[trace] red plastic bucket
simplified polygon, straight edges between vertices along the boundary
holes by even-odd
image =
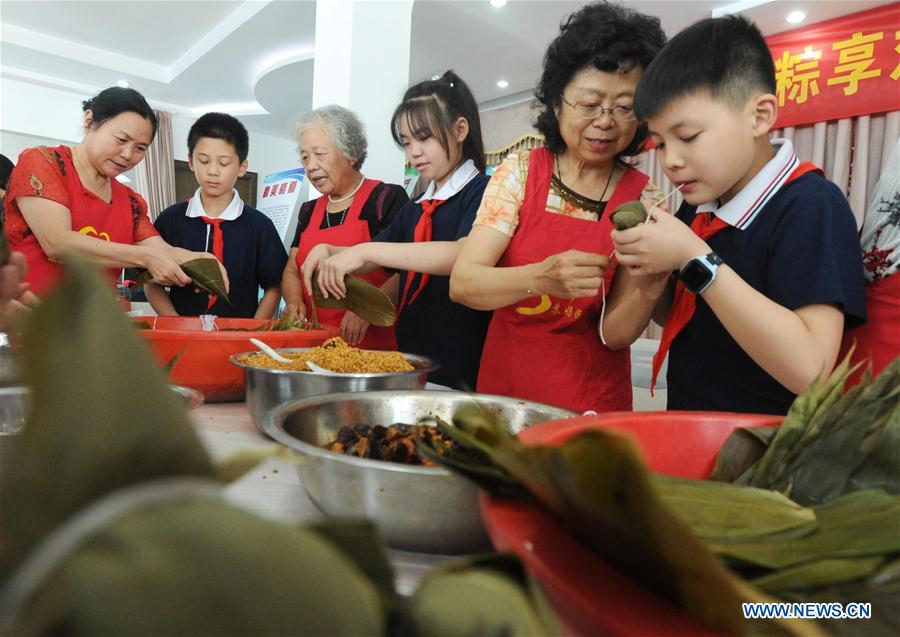
[[[713,637],[719,634],[686,614],[670,602],[646,590],[611,566],[572,536],[549,512],[535,504],[497,501],[483,495],[481,501],[485,525],[496,549],[515,552],[543,584],[557,613],[570,635],[587,636],[685,635]],[[524,430],[519,436],[525,443],[559,445],[584,430],[600,428],[620,431],[636,439],[650,468],[659,473],[690,478],[705,478],[711,472],[718,452],[725,440],[736,427],[779,425],[783,417],[711,412],[620,412],[544,423]]]
[[[207,402],[244,401],[244,370],[229,364],[230,355],[255,349],[248,339],[253,336],[275,348],[314,347],[339,334],[338,328],[328,326],[318,330],[264,331],[218,331],[204,332],[199,317],[137,317],[137,321],[147,324],[151,328],[138,330],[162,366],[179,356],[168,377],[172,383],[190,387],[203,393]],[[265,320],[216,318],[215,324],[218,330],[256,330],[266,324]]]

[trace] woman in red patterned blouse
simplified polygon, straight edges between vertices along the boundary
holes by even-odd
[[[163,285],[189,285],[191,281],[178,264],[209,254],[192,252],[170,246],[158,235],[148,217],[146,204],[142,197],[115,179],[141,161],[156,133],[156,116],[141,94],[131,89],[113,87],[84,102],[84,136],[82,142],[72,148],[66,146],[30,148],[22,152],[10,179],[6,200],[6,229],[12,249],[23,252],[27,261],[25,280],[38,296],[48,293],[59,277],[65,255],[75,253],[109,269],[110,276],[114,281],[123,266],[147,268],[155,281]]]

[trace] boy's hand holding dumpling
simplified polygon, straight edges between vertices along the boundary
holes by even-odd
[[[711,251],[708,245],[693,232],[688,226],[659,206],[652,206],[647,209],[652,222],[640,224],[627,230],[614,230],[611,235],[615,249],[615,256],[620,264],[629,268],[630,274],[638,276],[659,275],[662,280],[675,270],[680,270],[691,258],[706,254]]]

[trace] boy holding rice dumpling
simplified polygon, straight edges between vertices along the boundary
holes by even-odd
[[[673,217],[653,207],[650,212],[654,222],[612,233],[618,261],[647,282],[644,290],[651,290],[647,313],[637,320],[653,318],[665,325],[660,348],[654,360],[654,379],[668,350],[668,408],[785,414],[796,394],[834,367],[843,330],[865,322],[863,270],[855,221],[844,195],[815,166],[798,160],[789,140],[767,138],[778,117],[774,64],[765,40],[754,24],[738,16],[700,21],[674,37],[647,68],[637,89],[634,106],[639,119],[646,120],[667,177],[681,189],[685,202]]]

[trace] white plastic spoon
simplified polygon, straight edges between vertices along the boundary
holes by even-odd
[[[255,338],[250,337],[249,341],[262,351],[278,362],[285,363],[291,363],[292,361],[276,352],[275,350],[265,343]]]
[[[307,360],[306,364],[309,369],[314,372],[324,374],[337,374],[337,372],[332,371],[317,365]]]

